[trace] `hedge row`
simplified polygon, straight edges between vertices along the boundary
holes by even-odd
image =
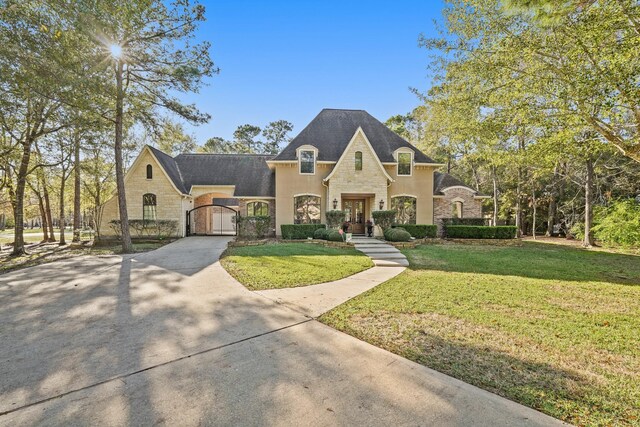
[[[473,226],[489,226],[489,220],[484,218],[442,218],[441,221],[444,226],[456,226],[460,225]]]
[[[297,240],[302,239],[313,238],[315,230],[322,228],[326,228],[324,224],[281,224],[281,234],[284,239]]]
[[[396,228],[397,227],[405,229],[411,236],[417,239],[420,239],[428,237],[431,238],[435,238],[437,234],[437,225],[412,224],[394,224],[392,227]]]
[[[446,237],[453,238],[493,239],[512,239],[516,237],[516,226],[479,226],[457,225],[450,225],[445,228]]]

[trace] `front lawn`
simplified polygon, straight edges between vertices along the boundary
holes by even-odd
[[[510,247],[457,245],[427,245],[404,251],[411,264],[410,270],[325,314],[320,320],[338,329],[427,366],[577,425],[640,425],[640,256],[596,252],[561,246],[525,242],[523,246]]]
[[[280,243],[256,246],[238,247],[229,248],[223,255],[221,262],[224,268],[241,283],[251,290],[258,290],[297,287],[333,281],[349,276],[367,269],[373,266],[372,261],[366,256],[357,250],[349,248],[334,248],[306,243]]]

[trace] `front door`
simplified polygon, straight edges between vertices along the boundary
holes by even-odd
[[[364,217],[365,203],[365,199],[350,199],[348,200],[343,200],[343,209],[345,213],[345,221],[349,221],[351,225],[348,231],[355,234],[364,234],[365,230],[365,221]]]

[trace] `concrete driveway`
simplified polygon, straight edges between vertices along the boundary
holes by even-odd
[[[0,275],[0,425],[328,425],[550,425],[560,422],[505,399],[463,383],[341,333],[242,287],[221,268],[217,259],[226,246],[227,238],[194,237],[180,240],[155,251],[133,256],[81,257]]]

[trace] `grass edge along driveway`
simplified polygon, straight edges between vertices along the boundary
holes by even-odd
[[[409,359],[576,425],[640,425],[640,257],[583,250],[537,243],[527,243],[516,247],[453,245],[426,245],[404,252],[411,264],[410,269],[393,279],[341,305],[320,318],[326,324]]]
[[[259,290],[297,287],[328,282],[347,277],[365,270],[373,266],[372,262],[367,256],[352,248],[334,248],[308,243],[277,243],[254,246],[236,247],[230,247],[223,254],[220,261],[223,267],[237,280],[250,290]]]

